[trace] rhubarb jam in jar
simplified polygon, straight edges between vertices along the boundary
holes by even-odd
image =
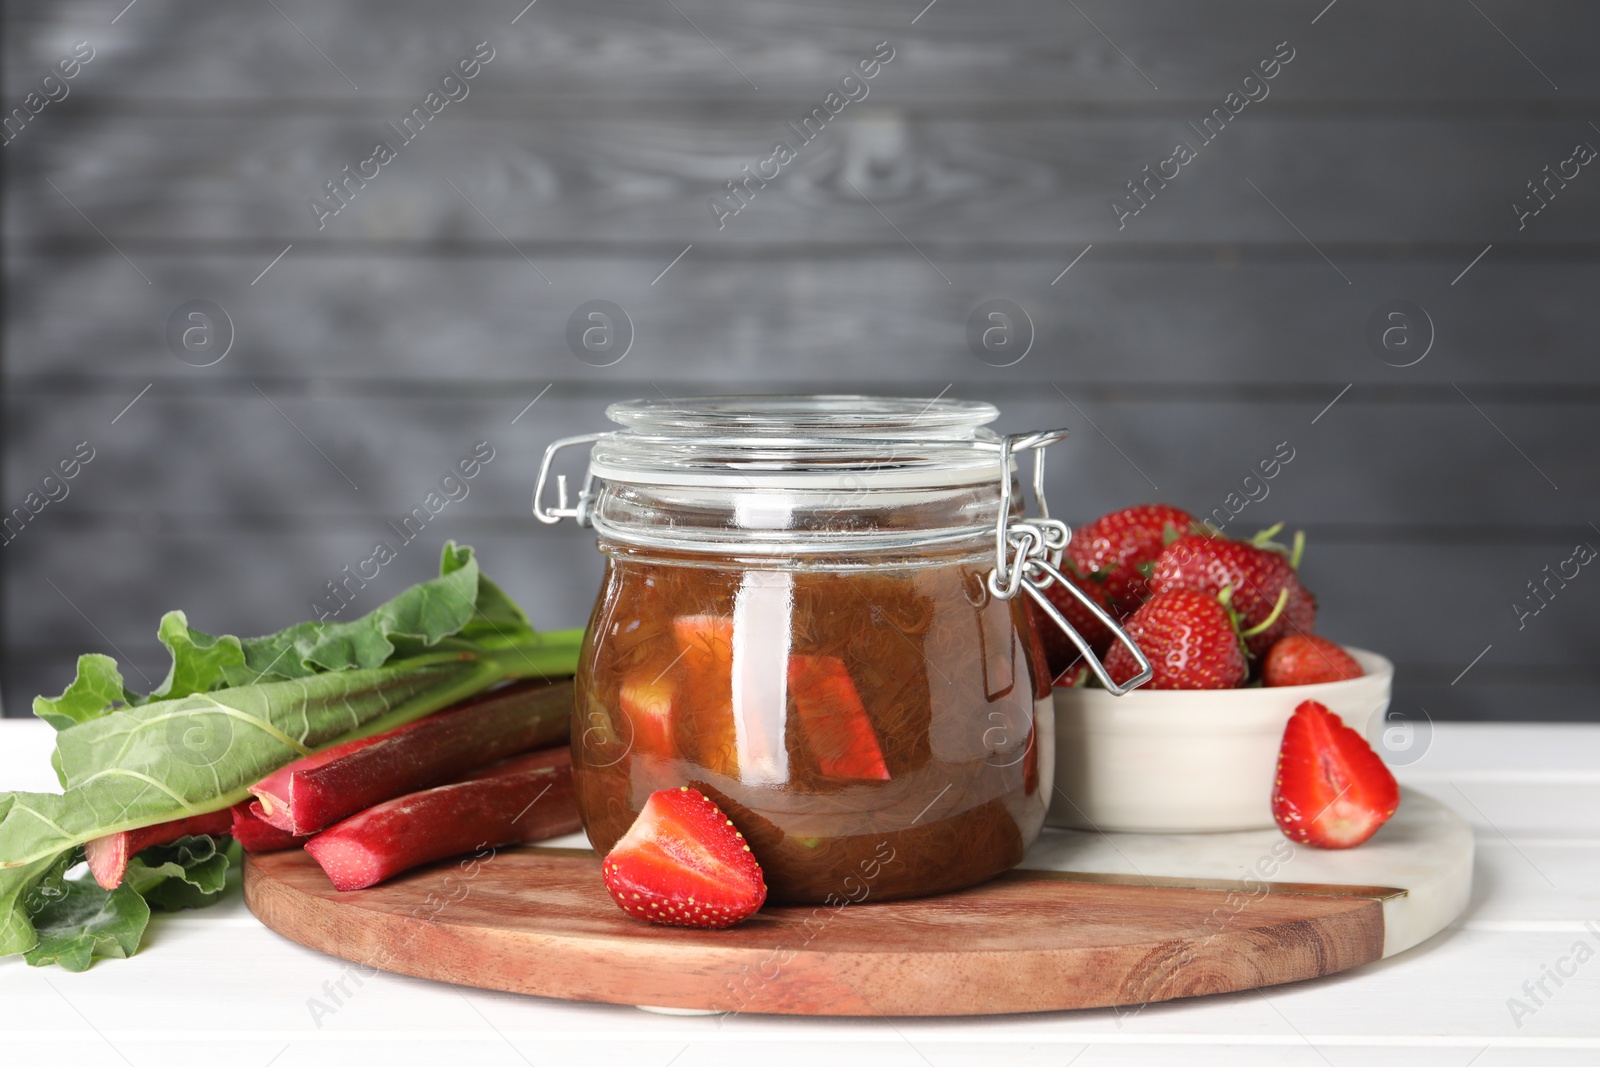
[[[594,528],[607,568],[581,652],[571,739],[575,787],[585,830],[602,855],[627,831],[652,791],[689,785],[714,800],[749,842],[775,902],[887,900],[949,891],[982,882],[1015,865],[1040,831],[1051,794],[1054,752],[1049,679],[1018,590],[1033,585],[1067,537],[1061,524],[1022,518],[1012,452],[1041,448],[1064,432],[1002,438],[984,427],[999,414],[988,404],[867,397],[731,397],[623,403],[607,409],[620,431],[557,441],[546,454],[534,511],[546,523],[569,517]],[[570,508],[563,477],[556,507],[543,506],[555,453],[575,443],[593,445],[583,490]]]

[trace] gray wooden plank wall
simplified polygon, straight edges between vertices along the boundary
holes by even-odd
[[[364,594],[369,605],[430,572],[446,536],[468,541],[543,626],[582,623],[599,569],[587,536],[533,523],[526,506],[541,448],[553,437],[599,428],[607,401],[641,395],[797,389],[959,395],[998,402],[1007,428],[1067,424],[1075,433],[1050,472],[1056,507],[1075,520],[1150,497],[1211,511],[1284,440],[1296,456],[1233,529],[1285,520],[1311,534],[1305,578],[1322,597],[1324,633],[1388,653],[1400,664],[1397,709],[1414,718],[1596,719],[1599,575],[1585,565],[1520,621],[1514,605],[1600,531],[1595,327],[1600,323],[1600,168],[1567,162],[1580,142],[1600,146],[1600,9],[1579,2],[1156,2],[924,1],[652,0],[400,2],[4,0],[3,87],[7,115],[83,40],[95,54],[4,146],[3,504],[8,513],[83,441],[95,458],[0,551],[6,712],[65,684],[78,651],[111,651],[153,684],[164,669],[153,626],[173,606],[212,631],[264,632],[290,623],[481,439],[497,457]],[[320,230],[308,201],[360,160],[482,40],[494,58]],[[623,305],[637,332],[627,359],[606,368],[580,362],[564,342],[568,315],[593,298]],[[966,318],[991,297],[1020,303],[1037,328],[1026,359],[995,368],[967,350]],[[194,298],[225,308],[235,337],[225,360],[198,368],[168,351],[168,316]],[[1434,342],[1420,363],[1380,359],[1365,337],[1374,310],[1400,297],[1426,308]],[[882,40],[895,56],[810,144],[789,130]],[[720,230],[706,201],[784,138],[798,155]],[[1294,56],[1209,144],[1193,129],[1281,44]],[[1197,155],[1121,227],[1109,205],[1185,139]],[[1548,167],[1569,174],[1520,225],[1513,207]]]

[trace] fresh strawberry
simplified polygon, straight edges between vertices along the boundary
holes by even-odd
[[[1396,812],[1400,798],[1395,777],[1366,741],[1319,702],[1302,701],[1287,725],[1279,754],[1272,803],[1274,817],[1282,832],[1292,840],[1327,849],[1350,848],[1367,840]]]
[[[767,892],[762,873],[743,837],[728,817],[698,790],[685,786],[652,793],[633,824],[602,862],[604,883],[619,907],[636,918],[665,925],[723,928],[742,922],[762,906]]]
[[[1248,667],[1232,615],[1215,595],[1187,589],[1176,589],[1156,594],[1126,621],[1125,630],[1150,660],[1154,673],[1146,689],[1222,689],[1239,687],[1248,677]],[[1128,648],[1119,643],[1112,648],[1104,661],[1109,674],[1121,685],[1137,674],[1137,664]]]
[[[671,678],[663,676],[652,667],[648,666],[625,675],[619,690],[618,701],[631,726],[631,751],[668,760],[676,755],[673,733],[673,707],[677,687]]]
[[[877,738],[860,697],[844,663],[838,657],[794,654],[790,657],[787,671],[789,691],[794,703],[801,732],[823,775],[836,778],[889,780],[890,776]]]
[[[1103,516],[1075,530],[1064,553],[1076,575],[1099,584],[1105,601],[1116,606],[1115,618],[1130,613],[1149,597],[1145,571],[1172,539],[1188,533],[1194,522],[1193,517],[1182,509],[1166,504],[1145,504],[1122,509]]]
[[[1365,673],[1360,664],[1335,642],[1313,634],[1290,634],[1277,642],[1268,653],[1262,669],[1263,684],[1268,687],[1302,685],[1344,680],[1360,677]]]
[[[1216,595],[1232,587],[1230,606],[1237,614],[1251,655],[1262,658],[1275,643],[1289,632],[1310,632],[1315,622],[1315,601],[1300,584],[1295,568],[1286,554],[1250,543],[1205,534],[1187,534],[1166,547],[1154,563],[1148,585],[1153,594],[1186,588]],[[1277,610],[1280,597],[1285,601],[1281,611]]]
[[[1025,597],[1027,611],[1042,648],[1050,676],[1057,676],[1081,659],[1081,653],[1059,626],[1031,597]],[[1053,582],[1043,593],[1098,655],[1102,656],[1114,641],[1111,631],[1059,582]],[[1100,584],[1088,579],[1077,578],[1069,573],[1066,578],[1117,618],[1117,614]]]

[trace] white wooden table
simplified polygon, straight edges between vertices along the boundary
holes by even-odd
[[[357,985],[339,961],[284,940],[256,923],[236,894],[210,910],[156,919],[135,959],[101,961],[82,975],[27,967],[18,957],[0,962],[0,1064],[227,1064],[231,1067],[423,1063],[627,1065],[631,1067],[869,1063],[877,1067],[1142,1064],[1405,1067],[1600,1064],[1600,726],[1441,724],[1422,757],[1399,771],[1401,779],[1452,805],[1477,828],[1475,900],[1457,925],[1408,953],[1334,977],[1261,991],[1165,1003],[1144,1008],[984,1018],[844,1020],[752,1016],[668,1017],[627,1008],[538,1000],[382,975]],[[37,722],[0,721],[0,788],[50,789],[49,730]],[[333,1013],[314,1018],[309,1001],[339,1002]],[[1513,1016],[1512,997],[1531,1009]]]

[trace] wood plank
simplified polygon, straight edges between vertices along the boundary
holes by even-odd
[[[422,2],[349,4],[329,8],[298,2],[283,5],[294,26],[261,5],[225,1],[181,14],[146,0],[146,10],[103,31],[119,43],[80,90],[86,95],[168,103],[193,97],[196,85],[214,86],[221,101],[336,101],[368,97],[409,99],[477,41],[490,38],[499,52],[479,92],[526,99],[707,100],[818,98],[828,85],[881,39],[891,39],[902,54],[874,90],[886,102],[940,106],[971,101],[1092,101],[1109,99],[1218,98],[1282,40],[1291,39],[1299,53],[1274,90],[1286,100],[1542,100],[1600,92],[1600,77],[1584,48],[1596,28],[1592,8],[1565,0],[1543,0],[1489,11],[1496,23],[1562,87],[1554,90],[1480,15],[1444,0],[1422,0],[1397,8],[1370,0],[1348,0],[1318,19],[1322,5],[1282,5],[1263,0],[1083,4],[1083,14],[1035,0],[997,0],[978,9],[942,4],[919,17],[917,4],[700,0],[680,5],[730,59],[725,62],[679,13],[645,0],[546,0],[511,24],[522,5],[470,0],[443,9]],[[7,89],[22,86],[57,57],[59,42],[76,40],[108,21],[93,1],[8,3]],[[358,94],[293,28],[298,26],[361,88]],[[734,68],[735,62],[762,89],[757,94]]]
[[[1076,522],[1150,496],[1169,498],[1233,531],[1251,531],[1282,519],[1315,532],[1324,522],[1341,532],[1339,550],[1375,549],[1361,564],[1382,569],[1384,544],[1445,545],[1445,559],[1478,562],[1484,552],[1501,552],[1507,583],[1492,599],[1508,601],[1545,567],[1562,563],[1579,537],[1594,537],[1583,502],[1599,489],[1600,472],[1584,459],[1600,431],[1581,407],[1505,404],[1483,396],[1482,415],[1458,395],[1453,404],[1357,404],[1344,398],[1313,424],[1319,405],[1234,402],[1070,402],[1053,388],[1026,400],[963,386],[960,396],[1004,402],[999,427],[1011,431],[1063,425],[1074,432],[1046,473],[1054,508]],[[510,386],[499,399],[294,393],[248,383],[223,395],[184,393],[155,386],[120,417],[139,389],[87,398],[11,396],[4,411],[8,448],[6,476],[20,496],[86,438],[97,451],[64,500],[40,514],[39,529],[49,529],[70,515],[94,515],[88,525],[116,525],[148,512],[157,525],[201,520],[197,533],[230,533],[224,517],[235,513],[246,528],[306,531],[321,521],[361,520],[376,528],[408,511],[483,439],[496,453],[451,514],[523,525],[542,449],[559,436],[606,429],[604,404],[653,392],[633,385],[569,394],[557,385],[529,410],[542,385]],[[1480,524],[1486,515],[1515,515],[1530,530],[1527,537],[1450,538],[1444,530]],[[1424,524],[1420,533],[1403,537],[1363,536],[1348,525]],[[1260,503],[1248,502],[1244,481],[1284,446],[1276,478],[1252,483]],[[933,396],[948,384],[938,378],[906,384],[914,395]]]
[[[8,389],[49,400],[101,391],[114,409],[152,380],[202,391],[221,379],[247,391],[249,381],[393,393],[396,380],[422,380],[426,391],[540,389],[551,381],[595,389],[775,389],[825,383],[832,389],[994,388],[1007,406],[1052,381],[1063,383],[1081,405],[1105,395],[1078,389],[1117,384],[1128,398],[1221,399],[1212,385],[1244,386],[1231,396],[1268,397],[1271,389],[1294,385],[1311,418],[1348,382],[1360,383],[1336,410],[1384,397],[1461,403],[1454,381],[1478,401],[1515,397],[1513,382],[1554,385],[1539,395],[1564,402],[1596,399],[1600,370],[1588,339],[1600,328],[1600,263],[1531,262],[1492,251],[1456,286],[1449,285],[1482,247],[1457,256],[1345,260],[1350,288],[1308,247],[1290,256],[1229,244],[1129,257],[1098,243],[1062,276],[1086,244],[1022,250],[970,250],[938,263],[950,283],[890,233],[897,247],[830,250],[807,246],[746,257],[698,244],[655,285],[650,283],[685,246],[657,250],[528,252],[552,285],[503,243],[469,255],[292,250],[252,287],[284,244],[236,254],[129,252],[153,285],[105,246],[82,256],[36,256],[14,271],[5,340]],[[232,319],[238,343],[221,364],[201,370],[177,360],[164,343],[165,323],[178,306],[199,296],[219,303]],[[1402,296],[1420,302],[1431,316],[1436,344],[1422,362],[1402,370],[1379,361],[1363,335],[1381,303]],[[1001,369],[981,361],[968,348],[965,324],[980,303],[995,296],[1018,302],[1034,325],[1035,345],[1019,364]],[[596,298],[617,302],[629,314],[637,341],[625,360],[603,369],[583,364],[568,348],[565,326],[580,304]]]
[[[26,152],[12,156],[7,228],[30,247],[55,238],[101,246],[73,204],[131,256],[181,240],[365,241],[499,239],[483,215],[536,260],[548,244],[656,241],[738,247],[784,242],[824,244],[898,240],[884,216],[938,262],[947,242],[1063,244],[1196,241],[1304,243],[1295,226],[1338,262],[1352,243],[1388,247],[1418,242],[1567,244],[1600,240],[1600,203],[1583,168],[1521,232],[1511,206],[1546,164],[1554,167],[1595,134],[1580,117],[1451,119],[1294,118],[1273,112],[1270,97],[1256,114],[1247,109],[1208,145],[1194,130],[1208,110],[1185,118],[945,118],[865,106],[805,145],[778,116],[754,120],[688,112],[652,120],[537,116],[516,121],[445,111],[373,177],[323,229],[308,205],[346,165],[359,165],[380,138],[400,142],[378,118],[73,116],[65,112],[28,130]],[[798,156],[720,228],[708,201],[768,156],[781,138]],[[1143,169],[1170,157],[1179,139],[1199,153],[1135,215],[1121,220],[1111,207]]]
[[[246,864],[245,899],[269,927],[290,938],[364,965],[468,985],[581,1000],[725,1011],[865,1016],[996,1014],[1155,1001],[1269,985],[1332,973],[1377,959],[1382,950],[1382,905],[1370,897],[1268,895],[1217,934],[1203,924],[1225,892],[1057,881],[1015,871],[963,893],[852,908],[770,907],[731,930],[710,932],[648,926],[624,915],[609,898],[599,876],[599,856],[529,849],[503,852],[481,866],[457,903],[429,910],[422,902],[455,867],[420,870],[358,895],[336,893],[310,857],[294,852],[249,857]],[[784,943],[794,949],[770,977],[763,971]],[[805,920],[826,923],[826,937],[815,939]]]

